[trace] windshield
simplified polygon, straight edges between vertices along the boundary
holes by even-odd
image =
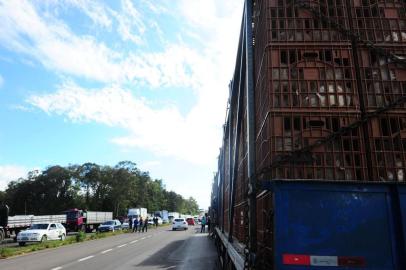
[[[106,221],[108,222],[105,222],[101,225],[114,225],[114,221]]]
[[[175,219],[176,222],[182,222],[186,220],[183,219]]]
[[[49,224],[32,224],[30,228],[28,229],[41,229],[45,230],[47,229]]]
[[[78,212],[76,211],[72,211],[74,212],[67,212],[66,215],[67,215],[67,219],[76,219],[78,216]]]

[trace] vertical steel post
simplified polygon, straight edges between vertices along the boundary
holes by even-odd
[[[235,75],[233,82],[233,87],[238,87],[237,105],[236,114],[236,121],[233,142],[234,153],[232,162],[234,170],[230,171],[231,175],[231,185],[230,212],[229,221],[230,219],[229,236],[229,241],[232,242],[233,238],[233,230],[234,226],[233,222],[234,218],[234,207],[236,190],[235,186],[236,186],[238,171],[238,163],[237,165],[239,150],[239,143],[241,136],[241,129],[243,113],[243,105],[245,74],[245,66],[244,68],[245,60],[245,45],[242,41],[241,58],[236,60],[239,60],[239,67]],[[232,91],[235,92],[236,88]],[[244,38],[241,39],[244,40]]]
[[[247,116],[247,150],[248,154],[247,158],[249,186],[248,185],[249,227],[249,239],[250,265],[254,264],[255,257],[257,246],[257,242],[256,205],[256,184],[255,151],[255,125],[254,82],[253,75],[254,77],[253,64],[253,45],[252,22],[252,0],[246,0],[245,5],[245,38],[246,46],[245,44],[246,52],[246,86]]]

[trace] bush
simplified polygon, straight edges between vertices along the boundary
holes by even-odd
[[[79,231],[76,235],[76,242],[82,242],[86,239],[86,235],[85,232],[80,231],[80,233]]]

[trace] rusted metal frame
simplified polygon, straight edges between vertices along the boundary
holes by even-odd
[[[229,106],[227,126],[228,132],[228,163],[229,173],[228,177],[229,183],[229,209],[228,215],[229,225],[229,241],[232,242],[232,231],[233,227],[232,222],[234,212],[233,207],[233,181],[233,174],[235,163],[236,162],[232,162],[232,150],[236,154],[235,147],[236,146],[232,147],[232,142],[236,134],[233,134],[233,122],[235,115],[235,104],[239,105],[239,98],[240,92],[236,97],[236,91],[240,91],[241,77],[242,61],[243,47],[244,33],[243,35],[244,17],[241,22],[238,50],[237,51],[236,61],[233,79],[229,85]],[[237,111],[240,109],[237,107]]]
[[[245,43],[242,44],[241,56],[238,70],[239,70],[238,76],[233,80],[233,86],[237,88],[238,87],[237,105],[236,112],[237,110],[236,119],[236,123],[234,129],[234,133],[233,140],[234,138],[233,147],[233,152],[234,154],[232,164],[232,172],[230,169],[231,179],[230,183],[231,187],[230,195],[231,194],[230,200],[229,225],[230,223],[229,232],[229,236],[228,240],[231,242],[233,241],[233,237],[234,221],[233,223],[234,215],[234,207],[236,188],[235,188],[237,180],[238,170],[237,162],[238,158],[239,150],[239,143],[241,135],[241,129],[243,113],[243,99],[244,95],[243,93],[244,89],[245,77],[245,66],[244,68],[245,60]],[[244,32],[242,38],[244,41]]]
[[[229,257],[233,263],[235,269],[239,270],[243,270],[244,268],[244,259],[242,255],[234,248],[233,244],[228,242],[227,238],[221,231],[216,228],[216,232],[220,239]]]
[[[247,161],[247,173],[249,181],[248,192],[248,206],[249,228],[249,241],[248,246],[249,258],[248,267],[255,265],[255,259],[257,247],[257,237],[256,233],[257,228],[256,219],[256,189],[255,146],[255,96],[254,89],[253,48],[252,19],[253,15],[252,11],[253,5],[252,0],[246,0],[245,5],[245,11],[244,15],[245,21],[245,32],[246,54],[246,98],[247,106],[246,104],[247,112],[247,150],[248,154]]]
[[[367,169],[367,175],[368,179],[373,180],[372,168],[373,168],[372,162],[371,145],[366,141],[368,137],[370,139],[368,127],[365,122],[362,126],[362,130],[366,143],[364,144],[365,148],[365,153]],[[361,114],[361,118],[365,118],[366,114],[366,107],[364,97],[364,86],[366,86],[362,84],[361,72],[359,68],[355,68],[355,72],[357,88],[358,92],[358,97],[360,105]],[[351,40],[352,46],[352,53],[354,61],[354,67],[359,67],[358,43],[358,39],[352,36]],[[350,0],[346,0],[350,31],[353,31],[353,23],[351,11],[351,5]]]
[[[348,37],[352,40],[356,40],[358,44],[359,43],[365,46],[369,49],[375,52],[380,55],[382,55],[388,58],[394,62],[403,66],[406,67],[406,59],[401,59],[393,53],[387,51],[381,47],[377,46],[373,43],[369,41],[362,40],[358,34],[354,33],[350,30],[347,29],[340,24],[328,18],[310,6],[302,0],[293,0],[294,4],[311,12],[314,17],[323,21],[327,23],[337,30],[341,33]]]

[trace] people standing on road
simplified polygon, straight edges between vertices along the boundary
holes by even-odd
[[[141,232],[141,230],[143,227],[144,222],[142,217],[140,217],[139,226],[139,232]]]
[[[205,233],[206,219],[207,214],[204,214],[206,215],[202,217],[201,222],[201,233]]]
[[[128,221],[129,225],[129,229],[131,232],[133,225],[133,220],[131,216]]]
[[[133,232],[137,232],[138,228],[138,222],[139,224],[138,218],[134,217],[133,220]]]
[[[153,219],[156,229],[158,226],[158,217],[154,217],[154,219]]]
[[[211,220],[210,216],[207,216],[206,224],[207,222],[209,237],[210,235],[210,231],[211,233],[210,229],[211,231]]]
[[[148,229],[148,218],[147,216],[144,222],[144,224],[142,228],[142,232],[144,232],[144,229],[146,233]]]

